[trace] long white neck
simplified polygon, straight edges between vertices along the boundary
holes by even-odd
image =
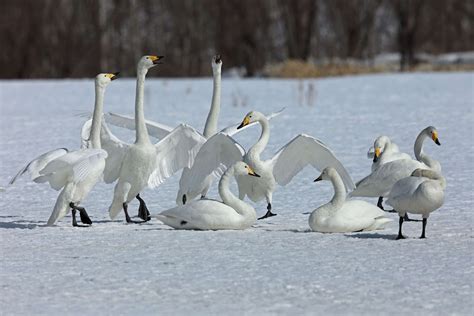
[[[255,159],[260,160],[260,155],[263,151],[268,143],[270,135],[270,128],[268,120],[265,118],[263,118],[258,121],[260,124],[262,128],[261,134],[259,139],[250,149],[249,148],[248,155],[251,159]]]
[[[144,89],[145,77],[147,73],[147,69],[139,68],[137,70],[136,100],[135,98],[135,117],[136,135],[136,139],[135,143],[151,143],[149,138],[148,133],[146,126],[144,114]]]
[[[414,146],[414,153],[417,160],[424,163],[429,167],[436,171],[441,172],[441,168],[439,162],[433,159],[423,152],[424,140],[429,137],[424,129],[417,137]]]
[[[224,174],[221,179],[219,183],[219,188],[218,186],[219,193],[224,203],[225,204],[233,208],[237,213],[241,215],[246,219],[255,220],[253,217],[257,217],[256,216],[255,212],[252,207],[251,207],[241,200],[236,197],[230,190],[229,187],[230,181],[234,174],[234,167],[230,167]]]
[[[91,144],[92,148],[97,149],[101,149],[100,134],[101,126],[103,110],[103,103],[105,88],[96,83],[95,86],[95,102],[90,135]]]
[[[213,69],[213,93],[212,97],[211,106],[205,125],[204,132],[203,134],[205,138],[209,138],[217,133],[218,123],[218,119],[220,111],[221,99],[221,71],[216,69],[215,72]]]
[[[336,173],[330,177],[331,181],[332,184],[335,192],[333,197],[329,203],[333,205],[334,207],[339,208],[343,205],[346,199],[346,193],[344,184],[340,176]]]

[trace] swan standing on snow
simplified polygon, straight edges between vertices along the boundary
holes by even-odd
[[[203,136],[206,140],[218,133],[218,121],[221,103],[221,76],[222,60],[220,55],[214,55],[211,62],[213,74],[213,91],[211,105],[203,132]],[[190,191],[189,188],[190,176],[189,167],[184,167],[179,183],[179,190],[176,199],[178,205],[186,204],[186,202],[199,196],[202,198],[206,197],[208,191],[215,177],[211,173]],[[106,113],[105,118],[108,123],[133,130],[135,129],[135,121],[133,117],[112,113]],[[147,120],[146,124],[149,135],[159,139],[166,137],[173,129],[173,128],[163,124]],[[231,136],[243,130],[237,128],[239,124],[225,128],[221,132]],[[283,110],[271,114],[266,118],[270,120],[274,117],[279,115]],[[255,125],[255,123],[247,126]]]
[[[409,177],[399,180],[393,187],[386,202],[390,205],[399,213],[399,231],[397,239],[402,239],[406,238],[402,234],[402,226],[406,213],[421,214],[423,219],[422,234],[419,238],[425,238],[425,230],[428,218],[430,213],[441,207],[444,202],[444,190],[446,186],[446,182],[444,177],[436,171],[423,169],[416,169]]]
[[[144,99],[144,81],[148,70],[158,64],[162,56],[143,56],[139,61],[137,67],[137,79],[135,109],[136,143],[128,144],[122,142],[112,135],[106,126],[102,129],[102,140],[104,148],[109,154],[104,173],[104,179],[107,184],[118,180],[115,187],[113,201],[109,208],[109,215],[113,219],[118,215],[119,211],[123,209],[127,223],[134,223],[128,213],[128,203],[135,198],[140,201],[139,216],[145,221],[150,219],[149,212],[144,201],[138,196],[145,187],[156,187],[177,171],[191,164],[198,149],[205,139],[191,127],[183,125],[177,127],[156,144],[152,144],[149,138],[145,121],[143,105]]]
[[[260,177],[248,165],[243,162],[239,161],[229,168],[223,175],[219,183],[219,193],[223,201],[221,202],[214,200],[203,199],[189,202],[185,205],[180,206],[164,211],[156,217],[165,224],[176,229],[216,230],[232,229],[233,230],[240,230],[248,228],[256,222],[256,213],[254,208],[233,195],[229,188],[229,183],[232,177],[247,177],[251,176],[256,177]]]
[[[334,233],[349,232],[368,231],[382,229],[391,219],[386,218],[384,212],[377,207],[364,201],[358,200],[346,200],[346,193],[343,181],[340,176],[334,168],[330,167],[324,169],[320,176],[314,181],[331,180],[335,192],[332,200],[328,203],[319,207],[313,211],[309,218],[309,225],[313,231],[325,233]]]
[[[379,197],[378,206],[383,209],[382,204],[383,198],[387,196],[395,183],[399,180],[409,176],[417,168],[431,169],[441,173],[440,163],[427,156],[423,151],[423,143],[425,139],[429,137],[438,145],[440,145],[437,131],[434,127],[430,126],[421,131],[415,142],[414,149],[417,160],[409,159],[400,159],[388,162],[381,165],[377,168],[369,175],[356,183],[356,189],[350,193],[350,196],[373,197]],[[384,154],[376,148],[374,161]]]
[[[271,213],[272,205],[272,195],[277,183],[281,185],[287,185],[296,174],[309,164],[320,170],[328,166],[334,166],[342,176],[347,189],[352,189],[354,185],[348,173],[329,148],[318,140],[310,136],[301,134],[292,139],[289,143],[279,150],[271,160],[261,161],[260,156],[269,141],[270,133],[269,121],[263,114],[255,111],[247,114],[238,129],[258,121],[262,128],[261,136],[255,145],[246,153],[238,143],[226,134],[220,133],[212,137],[200,148],[190,172],[190,180],[184,192],[191,191],[200,185],[201,181],[211,173],[218,174],[223,166],[229,166],[237,161],[242,160],[250,166],[261,177],[255,178],[236,175],[239,191],[239,198],[243,200],[247,195],[252,201],[257,202],[265,198],[267,202],[267,213],[261,219],[277,214]]]
[[[49,182],[50,186],[56,190],[62,190],[59,195],[47,224],[52,225],[65,216],[69,208],[72,209],[72,226],[78,226],[76,219],[76,211],[79,211],[81,221],[85,224],[93,224],[85,209],[79,205],[86,197],[95,184],[101,179],[104,169],[107,152],[101,149],[100,134],[103,109],[103,101],[106,86],[113,80],[117,78],[117,73],[114,74],[100,74],[96,76],[95,83],[95,103],[90,136],[91,148],[85,148],[71,152],[63,148],[51,151],[40,156],[31,162],[16,175],[10,182],[12,184],[21,175],[29,171],[34,178],[33,180],[38,183]]]

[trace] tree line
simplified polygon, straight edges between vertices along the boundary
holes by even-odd
[[[309,61],[354,59],[370,61],[378,54],[385,52],[398,52],[400,56],[400,69],[405,70],[416,64],[416,52],[437,53],[473,50],[474,1],[466,0],[0,0],[0,78],[41,78],[90,77],[99,72],[120,70],[127,76],[134,76],[136,60],[144,53],[166,55],[161,70],[150,75],[167,76],[197,76],[210,74],[210,57],[217,52],[221,54],[226,68],[243,67],[247,76],[257,76],[265,66],[289,59]]]

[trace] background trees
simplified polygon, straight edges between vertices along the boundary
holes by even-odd
[[[473,50],[474,1],[465,0],[225,0],[43,0],[1,0],[0,5],[0,78],[77,77],[91,77],[99,71],[120,69],[126,75],[133,75],[136,60],[145,52],[167,55],[166,63],[152,75],[169,76],[197,76],[210,74],[208,62],[211,55],[217,52],[222,54],[227,68],[243,67],[249,77],[258,74],[264,66],[290,59],[310,60],[317,61],[322,60],[356,58],[370,61],[376,55],[383,52],[400,52],[400,70],[408,69],[417,63],[416,52],[438,53]]]

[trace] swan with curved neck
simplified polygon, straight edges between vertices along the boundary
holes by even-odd
[[[387,199],[387,204],[391,205],[399,214],[399,231],[397,239],[404,239],[402,232],[402,224],[407,213],[422,215],[422,233],[420,238],[425,238],[425,231],[428,218],[431,212],[435,211],[443,205],[444,201],[444,191],[446,187],[446,180],[441,174],[434,170],[424,169],[416,169],[410,176],[402,179],[395,183]]]
[[[383,198],[387,196],[395,183],[399,180],[409,176],[417,168],[429,169],[431,167],[425,164],[426,161],[437,169],[441,167],[436,167],[437,162],[423,153],[423,142],[428,136],[438,145],[440,145],[437,131],[434,127],[430,126],[421,131],[417,137],[414,145],[415,155],[418,160],[408,159],[400,159],[388,162],[383,164],[376,169],[369,175],[356,183],[356,189],[350,193],[351,196],[372,197],[378,197],[379,199],[377,205],[382,209]],[[378,158],[384,153],[375,151],[375,157]]]
[[[79,211],[80,216],[82,223],[90,225],[92,223],[84,207],[79,206],[94,186],[101,178],[104,170],[107,153],[101,149],[100,133],[103,110],[103,103],[106,86],[113,80],[117,78],[117,73],[103,73],[96,76],[95,81],[95,102],[90,135],[91,148],[86,148],[74,151],[69,151],[65,149],[52,151],[41,156],[28,164],[22,173],[29,169],[37,169],[41,167],[40,171],[30,170],[32,172],[39,175],[32,180],[38,183],[48,182],[56,190],[61,190],[47,224],[53,225],[67,214],[67,210],[71,209],[72,215],[72,225],[78,227],[76,219],[76,211]]]
[[[334,168],[329,167],[324,169],[320,176],[315,181],[330,180],[334,188],[334,194],[330,202],[319,207],[313,211],[309,218],[309,225],[313,231],[328,233],[355,232],[360,231],[368,231],[382,229],[391,220],[385,217],[385,213],[374,205],[360,200],[346,200],[346,193],[343,181],[337,172]]]
[[[185,205],[179,206],[162,212],[156,217],[163,223],[176,229],[207,230],[240,230],[248,228],[256,222],[256,214],[255,209],[233,195],[229,188],[232,177],[247,177],[251,176],[256,177],[260,177],[246,164],[239,161],[229,168],[222,177],[219,183],[219,193],[223,202],[205,199],[190,202]]]
[[[374,142],[374,147],[373,163],[370,169],[373,171],[382,165],[388,162],[401,159],[412,159],[408,154],[400,152],[398,146],[394,143],[391,140],[388,136],[379,136]]]

